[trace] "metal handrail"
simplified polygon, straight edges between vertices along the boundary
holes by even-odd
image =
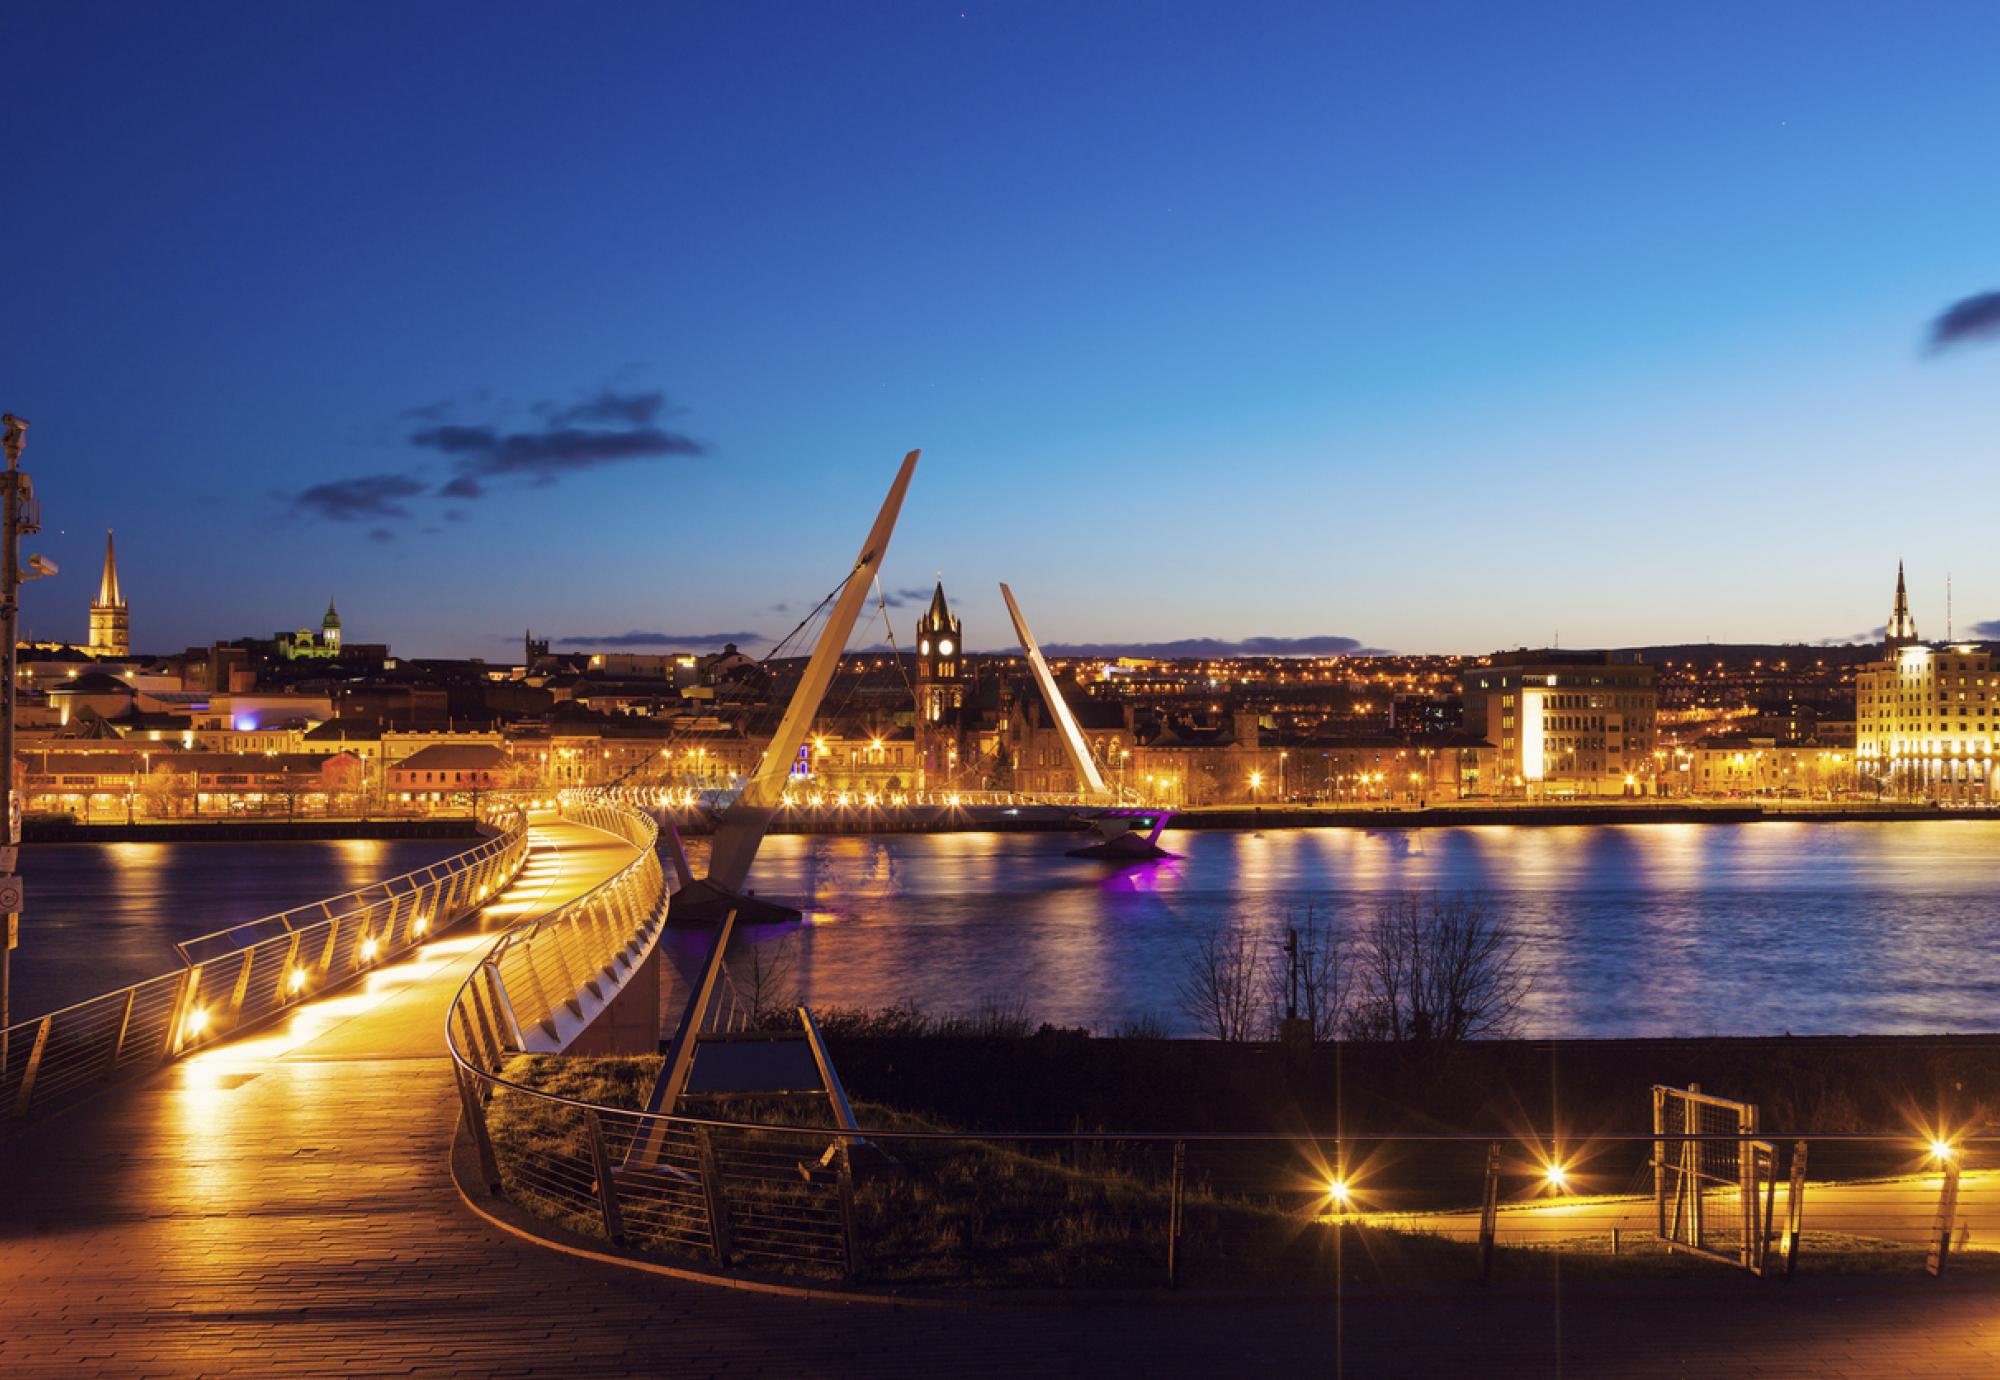
[[[1969,1209],[1960,1199],[1960,1164],[2000,1150],[2000,1133],[1958,1135],[1940,1159],[1909,1134],[1637,1132],[1580,1135],[1363,1131],[1315,1134],[1256,1131],[951,1131],[787,1124],[616,1107],[528,1087],[464,1054],[451,1042],[470,1141],[489,1191],[572,1231],[675,1256],[706,1256],[716,1267],[776,1265],[788,1272],[937,1283],[957,1276],[938,1262],[953,1251],[911,1219],[984,1223],[1026,1253],[1062,1254],[1076,1231],[1099,1230],[1098,1249],[1138,1256],[1142,1283],[1158,1250],[1158,1282],[1175,1288],[1189,1259],[1238,1284],[1245,1270],[1295,1285],[1300,1232],[1318,1227],[1335,1253],[1340,1226],[1391,1232],[1438,1244],[1416,1251],[1416,1268],[1490,1276],[1497,1246],[1605,1258],[1635,1251],[1702,1257],[1762,1274],[1796,1269],[1810,1198],[1817,1251],[1897,1252],[1936,1275],[1973,1230],[1986,1240],[1995,1222],[1991,1183]],[[1699,1141],[1746,1147],[1755,1156],[1745,1176],[1697,1180],[1687,1191],[1710,1206],[1692,1235],[1632,1174],[1677,1159],[1679,1147]],[[1807,1148],[1848,1146],[1849,1172],[1806,1182]],[[1780,1164],[1788,1142],[1789,1186]]]
[[[516,875],[527,851],[526,813],[512,800],[489,801],[487,825],[498,832],[462,854],[371,888],[216,933],[228,934],[277,921],[276,931],[211,957],[179,950],[184,967],[0,1029],[0,1131],[11,1130],[41,1112],[123,1076],[152,1068],[227,1033],[238,1033],[314,996],[340,988],[476,911]],[[379,888],[381,899],[361,906],[334,907]],[[291,918],[317,908],[319,920],[294,925]]]
[[[1621,1229],[1634,1248],[1693,1252],[1762,1272],[1795,1267],[1803,1227],[1805,1145],[1851,1146],[1896,1163],[1916,1146],[1910,1135],[1870,1132],[1610,1132],[1580,1136],[1550,1132],[1000,1131],[966,1132],[862,1126],[850,1116],[824,1128],[615,1106],[533,1088],[504,1074],[506,1059],[533,1046],[498,979],[497,954],[563,939],[558,912],[509,930],[451,1000],[445,1031],[470,1143],[488,1190],[572,1228],[597,1229],[611,1242],[707,1256],[716,1266],[765,1265],[854,1278],[870,1245],[866,1214],[898,1213],[894,1187],[858,1195],[857,1185],[949,1164],[933,1195],[954,1194],[975,1210],[980,1166],[996,1155],[1016,1157],[995,1183],[1042,1175],[1059,1198],[1107,1161],[1131,1169],[1108,1201],[1131,1239],[1163,1234],[1167,1282],[1177,1285],[1188,1252],[1181,1229],[1191,1192],[1203,1233],[1248,1221],[1269,1224],[1274,1202],[1304,1203],[1305,1221],[1347,1223],[1477,1244],[1481,1278],[1491,1270],[1496,1243],[1560,1248],[1579,1231],[1568,1216],[1536,1217],[1534,1194],[1565,1192],[1559,1177],[1541,1180],[1566,1152],[1620,1146],[1655,1165],[1692,1142],[1747,1147],[1754,1180],[1698,1182],[1694,1193],[1718,1195],[1710,1233],[1689,1243],[1652,1228],[1645,1194],[1630,1190],[1564,1199],[1588,1207],[1599,1244],[1574,1248],[1618,1254]],[[1931,1220],[1928,1181],[1901,1177],[1841,1182],[1823,1219],[1830,1231],[1844,1219],[1886,1234],[1895,1250],[1931,1244],[1930,1270],[1937,1274],[1972,1219],[1958,1207],[1958,1162],[1971,1151],[2000,1149],[2000,1133],[1972,1133],[1955,1137],[1941,1168],[1945,1189]],[[1485,1208],[1351,1206],[1345,1165],[1366,1164],[1375,1146],[1486,1148]],[[1780,1145],[1794,1141],[1782,1228],[1774,1228]],[[650,850],[597,890],[659,875]],[[629,808],[579,794],[565,812]],[[489,1122],[489,1107],[505,1103],[509,1122]],[[1030,1223],[1063,1215],[1025,1209]],[[1503,1178],[1514,1187],[1504,1206],[1498,1187]],[[1190,1148],[1208,1161],[1190,1172]],[[1477,1176],[1460,1186],[1470,1202]]]
[[[663,926],[670,892],[656,851],[660,825],[650,815],[589,789],[563,792],[556,802],[565,819],[617,836],[636,848],[635,857],[612,876],[552,912],[523,919],[500,935],[452,1000],[452,1016],[459,1016],[468,992],[485,991],[495,1010],[482,1012],[480,1030],[507,1031],[521,1048],[549,1049],[564,1044],[563,1026],[588,1024],[647,957]],[[569,939],[587,943],[593,951],[579,953]],[[450,1043],[455,1020],[447,1019],[447,1038]]]
[[[191,966],[197,961],[192,952],[215,941],[227,940],[240,933],[276,925],[286,934],[295,929],[292,920],[318,911],[317,919],[330,918],[334,906],[347,906],[343,914],[365,907],[346,903],[360,902],[371,894],[402,886],[414,889],[420,876],[433,881],[435,868],[454,864],[484,848],[491,848],[525,823],[525,813],[519,803],[509,799],[488,797],[481,801],[475,825],[486,837],[485,841],[457,857],[342,893],[174,943],[175,950],[185,964]],[[218,952],[225,953],[244,947],[233,942],[219,947]]]

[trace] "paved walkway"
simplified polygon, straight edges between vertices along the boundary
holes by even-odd
[[[1737,1375],[2000,1376],[2000,1290],[1972,1284],[1806,1280],[1779,1287],[1728,1274],[1692,1283],[1543,1291],[1453,1289],[1432,1295],[1305,1305],[1173,1301],[1052,1309],[914,1310],[764,1297],[614,1271],[561,1257],[492,1231],[459,1204],[445,1168],[457,1103],[440,1036],[445,1005],[482,941],[459,931],[371,980],[368,991],[317,1002],[282,1030],[218,1048],[40,1126],[0,1150],[0,1376],[22,1377],[142,1374],[1004,1376],[1086,1375],[1619,1376]],[[538,826],[530,872],[501,899],[505,922],[567,900],[630,856],[625,844],[570,825]]]

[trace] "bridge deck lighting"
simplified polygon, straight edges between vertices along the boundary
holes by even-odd
[[[295,966],[290,971],[287,984],[289,992],[296,994],[301,991],[305,984],[307,975],[303,968]]]
[[[360,949],[360,957],[363,962],[373,961],[379,947],[377,939],[371,936],[363,940]]]
[[[198,1038],[204,1031],[208,1023],[208,1013],[204,1007],[196,1006],[188,1014],[185,1025],[186,1033],[189,1038]]]
[[[1329,1181],[1327,1187],[1328,1198],[1337,1208],[1346,1209],[1351,1205],[1351,1192],[1349,1186],[1343,1179],[1335,1178]]]
[[[1565,1166],[1558,1161],[1550,1161],[1544,1168],[1544,1179],[1547,1186],[1558,1195],[1568,1189],[1568,1178]]]
[[[1940,1164],[1948,1163],[1956,1157],[1957,1152],[1955,1147],[1947,1139],[1932,1138],[1929,1145],[1929,1157]]]

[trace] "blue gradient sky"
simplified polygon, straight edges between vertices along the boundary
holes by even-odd
[[[1404,650],[1847,636],[1883,623],[1897,556],[1907,556],[1922,630],[1941,635],[1945,570],[1955,575],[1959,628],[2000,615],[2000,547],[1991,538],[2000,348],[1924,356],[1923,329],[1952,300],[2000,285],[2000,103],[1991,98],[2000,9],[1978,6],[1518,5],[72,5],[33,1],[0,19],[5,200],[0,402],[35,422],[28,451],[64,575],[27,591],[31,632],[81,637],[104,527],[116,526],[137,643],[158,650],[312,622],[336,592],[351,636],[414,654],[510,655],[524,623],[551,633],[783,631],[843,572],[903,449],[926,450],[888,565],[891,588],[947,580],[977,647],[1008,642],[994,581],[1010,580],[1046,642],[1339,635]],[[447,419],[522,431],[605,387],[668,394],[662,425],[705,449],[439,499],[450,457],[410,444],[412,409],[453,400]],[[308,486],[380,473],[417,477],[404,519],[328,521],[292,501]]]

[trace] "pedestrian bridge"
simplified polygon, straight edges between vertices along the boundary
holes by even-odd
[[[1166,1309],[1121,1296],[1031,1315],[1008,1309],[869,1309],[791,1293],[730,1291],[610,1266],[499,1231],[465,1208],[450,1164],[468,1096],[508,1050],[575,1048],[631,992],[657,940],[666,894],[649,818],[581,796],[548,808],[494,814],[487,841],[437,868],[187,944],[182,970],[11,1029],[1,1094],[13,1134],[0,1147],[0,1373],[11,1377],[158,1374],[1016,1374],[1315,1373],[1336,1356],[1355,1373],[1454,1373],[1474,1360],[1491,1375],[1542,1375],[1559,1362],[1593,1374],[1634,1376],[1779,1363],[1804,1372],[1886,1368],[1914,1329],[1957,1348],[1971,1375],[2000,1365],[1989,1292],[1883,1289],[1841,1300],[1839,1330],[1824,1328],[1828,1295],[1806,1278],[1774,1295],[1678,1280],[1660,1293],[1566,1294],[1559,1335],[1517,1289],[1486,1292],[1434,1279],[1419,1293],[1378,1292],[1338,1313],[1323,1298],[1212,1298]],[[1920,1227],[1930,1219],[1932,1182],[1822,1191],[1830,1226],[1881,1232],[1891,1217]],[[1638,1228],[1644,1209],[1609,1200],[1519,1207],[1500,1213],[1503,1240]],[[1990,1175],[1966,1176],[1966,1216],[1975,1250],[2000,1221],[2000,1189]],[[621,1162],[652,1124],[645,1116],[563,1102],[582,1121],[600,1120]],[[951,1136],[906,1131],[886,1145],[905,1161],[993,1153]],[[1463,1215],[1378,1214],[1361,1205],[1356,1217],[1446,1238],[1478,1230]],[[652,1172],[685,1185],[689,1222],[703,1217],[700,1145]],[[595,1177],[629,1186],[627,1229],[647,1200],[629,1170]],[[841,1214],[841,1189],[806,1183],[798,1189]],[[1679,1328],[1670,1357],[1632,1345]],[[715,1227],[733,1207],[717,1199],[705,1244],[727,1256]],[[737,1216],[733,1248],[751,1254],[756,1225]],[[784,1167],[795,1184],[803,1151],[786,1150]],[[472,1064],[447,1052],[446,1024]]]

